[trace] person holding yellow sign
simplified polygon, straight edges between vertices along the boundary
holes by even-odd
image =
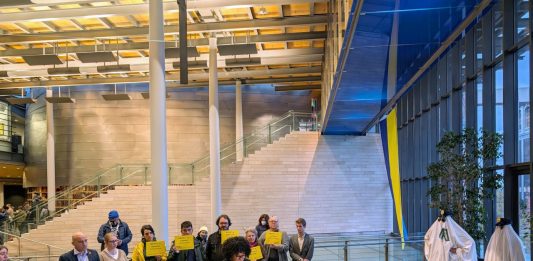
[[[217,218],[216,223],[218,230],[210,235],[208,238],[206,251],[207,261],[219,261],[223,260],[222,245],[222,231],[228,230],[231,225],[231,221],[228,215],[222,214]]]
[[[164,245],[164,241],[156,241],[155,235],[155,231],[151,225],[143,225],[141,229],[141,234],[143,235],[142,242],[138,243],[133,251],[132,257],[132,261],[167,261],[167,255],[166,250]]]
[[[167,261],[204,261],[205,259],[204,253],[201,244],[201,242],[194,238],[193,233],[193,227],[191,221],[185,221],[181,223],[181,236],[176,236],[173,242],[169,252]]]
[[[263,252],[263,261],[288,261],[287,253],[289,249],[289,238],[286,232],[279,230],[279,220],[277,216],[270,217],[268,222],[269,226],[269,230],[268,230],[261,235],[258,241],[262,248]]]

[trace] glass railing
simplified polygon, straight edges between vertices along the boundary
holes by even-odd
[[[317,116],[311,113],[305,113],[290,111],[280,117],[257,129],[235,142],[221,146],[220,158],[222,167],[228,163],[235,162],[276,141],[293,131],[318,131],[320,127],[317,122]],[[200,173],[209,171],[210,156],[206,155],[192,163],[193,171],[195,173]]]
[[[54,218],[108,191],[114,189],[114,186],[133,185],[151,185],[151,167],[147,164],[139,165],[117,165],[101,172],[89,179],[77,185],[68,188],[63,191],[56,193],[55,197],[44,200],[34,200],[31,208],[17,212],[6,223],[5,231],[17,235],[25,233]],[[263,126],[236,142],[221,146],[220,156],[221,166],[238,160],[285,136],[292,131],[318,131],[316,117],[312,113],[289,112]],[[193,185],[195,176],[203,176],[209,171],[210,161],[209,154],[191,163],[185,164],[169,164],[168,183],[172,185]],[[51,200],[55,201],[56,209],[54,213],[48,213],[48,205]]]
[[[382,260],[386,261],[391,260],[424,260],[424,244],[423,235],[410,236],[408,240],[402,241],[399,236],[391,234],[384,234],[380,235],[372,234],[356,234],[354,235],[332,236],[330,235],[326,236],[314,235],[315,239],[315,246],[313,259],[319,260],[336,261],[342,261],[353,260],[358,261],[367,260],[378,261]]]
[[[9,251],[10,260],[24,259],[25,260],[57,260],[57,257],[63,253],[64,253],[70,250],[66,249],[51,245],[41,242],[25,238],[22,238],[18,236],[13,234],[0,231],[0,236],[4,239],[4,243],[7,240],[12,241],[5,245]]]

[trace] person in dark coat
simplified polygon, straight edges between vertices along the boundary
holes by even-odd
[[[216,223],[218,230],[212,234],[208,237],[206,253],[207,257],[207,261],[219,261],[223,260],[222,246],[221,233],[222,230],[228,230],[231,225],[231,221],[228,215],[222,214],[217,218]]]
[[[269,228],[268,222],[269,218],[269,215],[265,214],[263,214],[259,217],[258,224],[255,228],[257,232],[257,238],[259,238],[263,232],[267,231]]]
[[[88,241],[86,236],[81,232],[77,232],[72,235],[72,244],[74,249],[64,254],[59,257],[59,261],[77,261],[81,260],[96,261],[100,261],[97,251],[92,249],[88,249]],[[87,259],[84,258],[86,255]],[[80,259],[77,257],[80,256]]]
[[[105,246],[105,242],[104,237],[107,233],[114,233],[120,242],[117,243],[118,247],[116,248],[123,250],[128,256],[128,244],[132,239],[132,234],[127,223],[119,219],[119,213],[115,210],[111,210],[108,215],[108,222],[102,224],[99,230],[97,239],[100,244],[101,242],[101,250],[103,250]]]
[[[291,257],[293,261],[311,261],[313,256],[314,250],[314,238],[305,232],[306,226],[306,222],[304,218],[299,218],[295,221],[297,230],[297,234],[290,237],[289,248],[290,257]]]
[[[194,248],[187,250],[181,250],[176,247],[174,240],[172,243],[167,259],[167,261],[205,261],[205,255],[202,247],[201,242],[194,238]],[[181,223],[181,236],[193,236],[193,227],[191,221],[185,221]]]

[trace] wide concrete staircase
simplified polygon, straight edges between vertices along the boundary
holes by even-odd
[[[120,218],[128,224],[133,234],[133,241],[129,245],[131,250],[141,239],[140,227],[145,224],[151,224],[152,218],[151,186],[115,186],[115,190],[110,190],[106,193],[64,214],[49,221],[28,233],[22,235],[21,246],[21,256],[45,255],[45,247],[30,241],[25,241],[25,239],[44,243],[61,248],[61,249],[52,248],[52,254],[58,254],[64,251],[72,248],[71,241],[71,235],[75,232],[80,231],[87,235],[89,242],[89,247],[95,249],[100,249],[100,245],[96,240],[98,231],[101,224],[107,221],[107,214],[112,209],[116,209],[120,214]],[[178,231],[177,201],[178,190],[186,191],[191,189],[190,188],[174,186],[169,186],[169,235],[177,235]],[[18,249],[18,241],[12,241],[5,244],[11,249]],[[16,256],[18,251],[11,251],[11,256]]]
[[[260,214],[265,213],[279,216],[281,220],[281,229],[291,233],[295,232],[293,222],[297,217],[305,217],[308,223],[308,231],[312,233],[369,231],[390,231],[392,226],[390,219],[392,212],[386,172],[384,165],[379,136],[356,137],[350,136],[321,136],[316,132],[293,132],[249,155],[241,162],[225,165],[222,169],[222,208],[232,219],[233,224],[232,228],[240,230],[242,235],[245,228],[255,225]],[[77,231],[82,231],[88,236],[90,248],[100,249],[96,239],[99,226],[107,220],[107,214],[112,208],[119,211],[121,219],[128,223],[134,236],[129,246],[131,250],[141,238],[140,227],[145,224],[151,224],[151,186],[116,186],[114,189],[54,219],[23,235],[22,238],[42,242],[59,247],[65,250],[71,249],[71,234]],[[211,234],[215,229],[209,217],[210,205],[209,175],[204,174],[195,175],[193,185],[169,186],[169,234],[171,238],[179,233],[178,226],[182,221],[190,220],[196,229],[203,225],[207,225]],[[21,240],[22,256],[47,254],[42,246]],[[8,248],[17,249],[17,242],[8,242]],[[59,253],[64,250],[58,250],[51,253]]]

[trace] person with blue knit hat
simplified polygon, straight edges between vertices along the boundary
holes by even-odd
[[[105,242],[104,237],[107,233],[112,233],[116,234],[117,239],[119,240],[117,248],[123,250],[127,256],[128,252],[128,244],[132,239],[132,234],[127,223],[119,219],[119,213],[115,210],[111,210],[108,215],[108,222],[102,224],[99,230],[97,239],[100,244],[101,242],[101,250],[103,250],[105,246]]]

